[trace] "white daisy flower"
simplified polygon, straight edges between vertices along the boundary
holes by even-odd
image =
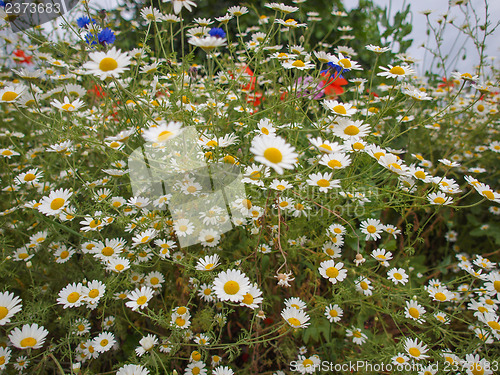
[[[86,62],[82,67],[86,70],[86,74],[92,74],[102,79],[103,80],[110,77],[118,78],[124,71],[129,69],[130,61],[131,59],[127,53],[122,53],[113,46],[108,52],[92,52],[88,55],[91,61]]]
[[[13,294],[15,293],[10,293],[6,291],[0,293],[0,326],[6,324],[10,322],[10,318],[18,312],[22,310],[22,303],[21,305],[22,300],[18,297]]]
[[[49,332],[42,326],[38,326],[38,324],[24,324],[21,329],[19,328],[15,328],[9,333],[8,337],[13,346],[20,349],[38,349],[42,347]]]
[[[274,169],[278,174],[283,174],[284,169],[293,169],[297,161],[298,154],[295,152],[295,148],[286,143],[286,142],[283,138],[275,136],[257,136],[252,140],[252,144],[250,150],[255,156],[256,161]]]

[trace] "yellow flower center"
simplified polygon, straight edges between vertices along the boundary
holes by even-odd
[[[81,325],[78,325],[77,330],[81,332],[85,330],[85,326],[83,324],[79,324]]]
[[[67,301],[70,303],[74,303],[78,301],[80,297],[80,294],[77,292],[71,292],[67,297]]]
[[[358,127],[354,125],[348,125],[344,130],[344,132],[346,135],[353,136],[357,135],[360,131]]]
[[[413,307],[412,306],[409,310],[409,313],[413,318],[418,319],[420,317],[420,313],[419,313],[418,309],[417,309]]]
[[[488,190],[484,191],[482,193],[483,197],[484,195],[487,199],[491,200],[494,200],[495,199],[494,194],[492,191]]]
[[[163,142],[169,139],[173,134],[172,132],[166,130],[164,131],[163,131],[159,134],[157,139],[159,142]]]
[[[413,356],[414,357],[420,357],[421,353],[419,349],[414,347],[413,347],[409,349],[409,354]]]
[[[340,168],[342,165],[340,161],[336,160],[332,159],[334,160],[331,160],[327,163],[329,167],[333,169],[338,168]]]
[[[367,290],[368,289],[368,285],[365,281],[361,281],[360,283],[360,287],[364,290]]]
[[[475,363],[471,365],[469,369],[473,375],[483,375],[485,371],[484,371],[483,367],[479,364],[477,363]]]
[[[0,306],[0,320],[1,320],[6,317],[9,311],[6,307],[2,306]]]
[[[297,327],[301,325],[300,321],[296,318],[291,317],[291,318],[288,319],[289,324],[294,327]]]
[[[65,201],[63,198],[56,198],[51,202],[50,207],[53,210],[57,210],[61,208],[64,205]]]
[[[399,273],[394,273],[394,275],[393,275],[395,279],[400,280],[404,279],[403,278],[403,276]]]
[[[33,181],[36,177],[36,175],[31,173],[27,173],[24,177],[24,181],[28,182]]]
[[[330,316],[332,317],[336,317],[338,316],[338,312],[334,309],[331,309],[329,313]]]
[[[441,197],[437,197],[434,199],[434,203],[441,204],[445,203],[445,199]]]
[[[121,271],[126,267],[122,264],[117,264],[115,267],[115,268],[117,271]]]
[[[204,268],[206,269],[204,270],[211,270],[214,266],[214,264],[212,263],[207,264]]]
[[[347,69],[351,68],[352,65],[349,59],[343,58],[345,59],[342,59],[338,61],[341,66]]]
[[[146,296],[143,296],[139,297],[136,301],[137,305],[143,305],[147,302],[147,298]]]
[[[100,343],[101,346],[104,347],[107,345],[108,345],[109,341],[107,339],[103,339]]]
[[[485,109],[484,105],[480,104],[477,106],[477,110],[480,112],[483,112]]]
[[[6,91],[2,96],[2,101],[11,101],[15,100],[18,96],[19,95],[15,92],[11,91]]]
[[[118,66],[118,64],[116,60],[110,57],[104,57],[99,64],[99,68],[100,70],[105,72],[115,70]]]
[[[102,221],[100,220],[93,220],[89,223],[89,227],[91,228],[95,228],[99,226],[100,224],[101,226]]]
[[[320,150],[321,151],[325,150],[326,151],[332,151],[332,150],[331,146],[330,146],[326,144],[323,144],[319,146]]]
[[[37,340],[35,338],[31,337],[27,337],[27,338],[22,339],[20,343],[21,347],[25,348],[26,347],[32,347],[36,345],[37,344]]]
[[[339,274],[339,270],[337,268],[333,267],[328,267],[326,271],[326,275],[330,278],[336,278]]]
[[[447,299],[445,294],[441,292],[437,292],[439,293],[436,293],[434,297],[436,297],[434,298],[440,301],[445,301]]]
[[[305,63],[304,62],[300,60],[296,60],[296,61],[292,63],[292,66],[297,67],[305,67]]]
[[[333,110],[333,111],[340,114],[347,114],[347,112],[344,106],[342,105],[337,105],[331,109]]]
[[[414,174],[416,178],[421,179],[425,179],[426,177],[426,176],[425,172],[421,171],[416,171],[418,172],[414,172],[416,173]]]
[[[184,326],[186,322],[182,317],[177,317],[175,321],[176,325],[180,327]]]
[[[498,322],[494,321],[489,321],[488,324],[491,328],[497,331],[500,331],[500,324]]]
[[[372,234],[376,232],[376,230],[377,230],[375,226],[371,225],[369,225],[367,226],[367,230],[369,233],[373,233]]]
[[[496,281],[494,281],[493,284],[494,287],[497,292],[500,293],[500,281],[498,280]]]
[[[224,290],[226,294],[233,295],[237,293],[240,289],[240,288],[239,284],[235,281],[231,281],[233,280],[226,282],[224,285]]]
[[[103,248],[101,252],[104,256],[108,256],[108,257],[113,255],[114,253],[114,249],[111,247],[107,246]]]
[[[62,259],[66,259],[69,255],[69,251],[65,250],[61,252],[60,257]]]
[[[395,67],[391,68],[389,72],[392,74],[399,75],[403,75],[405,74],[405,70],[401,67],[399,66],[393,66]]]
[[[89,293],[89,297],[92,298],[97,298],[95,297],[99,296],[99,290],[97,289],[92,289]]]
[[[249,305],[253,304],[254,298],[250,293],[246,293],[248,294],[245,294],[244,299],[243,297],[242,303]]]
[[[2,153],[2,155],[7,156],[9,156],[13,154],[12,151],[7,149],[8,150],[4,150]]]
[[[313,361],[310,359],[308,358],[306,359],[302,362],[303,367],[304,366],[305,367],[309,367],[313,365]]]
[[[276,164],[281,162],[283,160],[283,156],[280,150],[271,146],[264,151],[264,155],[263,155],[266,159],[272,163]]]
[[[75,107],[74,105],[70,103],[67,103],[63,105],[62,108],[63,109],[67,111],[70,111],[76,108]]]
[[[329,187],[330,185],[330,181],[325,179],[321,179],[317,181],[317,185],[321,187]]]

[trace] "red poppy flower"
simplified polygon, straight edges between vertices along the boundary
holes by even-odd
[[[332,78],[330,73],[326,72],[320,74],[326,78],[320,82],[320,86],[322,83],[325,96],[331,96],[335,97],[345,92],[342,86],[346,86],[348,82],[346,79],[338,77],[338,73],[335,72]]]
[[[13,59],[18,63],[22,63],[31,64],[32,62],[32,56],[28,55],[27,56],[23,50],[16,49],[13,53],[16,57]]]

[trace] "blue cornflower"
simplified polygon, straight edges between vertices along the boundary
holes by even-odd
[[[226,36],[226,35],[225,31],[221,28],[214,27],[209,31],[209,35],[214,37],[221,38],[225,38]]]
[[[86,43],[90,45],[90,46],[98,44],[97,43],[95,36],[91,33],[87,33],[85,37],[85,39]]]
[[[4,1],[0,0],[0,6],[5,8],[6,4]]]
[[[320,72],[322,74],[331,73],[331,71],[338,73],[338,78],[343,78],[343,76],[339,73],[345,73],[350,71],[350,69],[346,69],[338,65],[331,62],[330,62],[326,65],[328,65],[328,69],[324,70]]]
[[[103,45],[106,44],[113,44],[116,39],[116,38],[113,31],[111,29],[107,28],[106,28],[99,32],[97,36],[98,40],[99,43]]]
[[[87,27],[91,22],[95,24],[96,23],[94,19],[90,19],[90,18],[86,16],[83,16],[77,19],[77,25],[81,28],[87,28]]]

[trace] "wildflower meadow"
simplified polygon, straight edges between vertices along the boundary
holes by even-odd
[[[500,167],[499,64],[486,53],[500,22],[489,14],[489,5],[497,0],[450,0],[447,13],[423,12],[428,24],[411,24],[411,3],[394,14],[370,0],[359,0],[359,6],[348,10],[341,0],[288,0],[286,4],[261,1],[232,2],[200,0],[127,1],[105,11],[91,1],[72,2],[64,11],[48,0],[17,9],[18,1],[2,0],[0,12],[0,374],[230,375],[235,374],[498,374],[500,357]],[[408,52],[413,43],[408,34],[416,27],[428,30],[427,67]],[[445,52],[446,29],[470,43],[454,59]],[[58,11],[47,23],[34,15]],[[457,61],[471,61],[469,70],[457,69]],[[462,14],[463,23],[449,15]]]

